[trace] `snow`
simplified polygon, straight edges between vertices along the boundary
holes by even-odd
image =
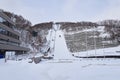
[[[97,31],[103,34],[104,32],[104,30],[105,26],[100,26],[96,28],[96,27],[93,28],[80,30],[76,31],[66,32],[65,31],[63,32],[67,35],[71,35],[79,33],[88,32],[90,32]]]
[[[47,39],[48,43],[51,48],[54,48],[55,41],[56,35],[56,31],[54,29],[50,29],[52,30],[49,30],[49,34],[47,35]]]
[[[120,78],[119,73],[120,75],[120,60],[118,59],[78,59],[74,58],[68,50],[66,46],[65,39],[63,34],[61,30],[57,31],[56,32],[55,48],[54,55],[54,59],[52,60],[44,60],[40,63],[38,64],[32,63],[28,63],[29,59],[24,59],[20,61],[16,61],[8,60],[8,62],[6,63],[4,63],[4,59],[0,59],[0,80],[119,80]],[[110,48],[106,48],[105,51],[107,50],[114,51],[119,50],[120,47],[118,46],[119,47]],[[59,60],[62,59],[66,60],[67,62],[57,62],[55,61]],[[73,61],[67,61],[68,59],[70,59]],[[97,52],[99,51],[98,49]],[[102,51],[104,50],[99,50]]]
[[[55,44],[55,48],[54,55],[55,59],[71,59],[72,57],[72,59],[74,58],[70,55],[72,55],[68,50],[65,39],[63,32],[60,30],[56,32],[56,37]]]
[[[106,48],[100,49],[92,50],[81,52],[74,53],[75,56],[79,56],[83,57],[90,56],[98,56],[111,55],[120,55],[120,53],[116,52],[119,51],[120,51],[120,46],[116,46],[118,47]]]
[[[10,61],[6,63],[2,62],[2,60],[0,60],[0,67],[1,77],[0,75],[1,80],[81,80],[113,80],[119,80],[120,78],[119,73],[120,75],[120,68],[119,70],[120,64],[120,60],[105,60],[93,60],[85,59],[87,60],[83,60],[72,63],[57,63],[41,62],[40,64],[28,63],[25,61],[24,60],[19,62],[14,61]]]
[[[106,38],[104,37],[109,38],[110,38],[110,34],[106,32],[105,34],[104,32],[100,34],[99,37]]]

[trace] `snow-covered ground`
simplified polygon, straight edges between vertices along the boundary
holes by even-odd
[[[98,56],[111,55],[119,55],[120,57],[120,46],[116,46],[118,47],[106,48],[101,49],[91,50],[80,52],[74,53],[75,56],[85,57],[86,56]]]
[[[20,61],[12,61],[10,60],[6,63],[4,63],[4,59],[1,59],[0,62],[0,80],[119,80],[120,78],[119,73],[120,75],[120,60],[118,59],[77,59],[73,57],[72,56],[68,51],[66,46],[64,36],[62,32],[63,31],[57,31],[56,34],[55,50],[54,55],[54,59],[52,60],[42,61],[42,62],[38,64],[32,63],[28,63],[29,59]],[[64,60],[66,59],[66,61],[62,61],[61,62],[62,58]],[[71,59],[73,61],[67,61],[67,60]],[[114,47],[113,49],[115,49]],[[112,51],[112,48],[111,49]]]
[[[120,78],[119,73],[120,75],[120,60],[114,59],[110,60],[112,59],[96,59],[92,60],[88,59],[81,59],[83,60],[76,61],[72,63],[51,63],[50,61],[42,62],[38,64],[31,63],[27,63],[27,61],[23,61],[25,60],[19,62],[13,61],[9,61],[6,63],[4,63],[1,59],[0,62],[0,79],[3,80],[119,80]]]

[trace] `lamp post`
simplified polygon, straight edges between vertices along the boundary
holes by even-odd
[[[95,33],[96,30],[94,25],[94,44],[95,54],[96,56],[96,41],[95,36],[96,38]]]

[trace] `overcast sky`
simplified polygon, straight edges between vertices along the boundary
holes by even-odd
[[[16,14],[21,15],[25,18],[31,21],[33,25],[34,24],[44,22],[55,21],[53,22],[64,21],[97,21],[107,19],[120,19],[120,0],[0,0],[0,8],[5,10],[8,11],[12,12]]]

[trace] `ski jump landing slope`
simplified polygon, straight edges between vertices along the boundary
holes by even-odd
[[[55,59],[74,59],[74,58],[70,52],[68,50],[65,39],[63,32],[61,30],[57,30],[59,31],[56,31],[56,36],[55,45],[54,58]]]

